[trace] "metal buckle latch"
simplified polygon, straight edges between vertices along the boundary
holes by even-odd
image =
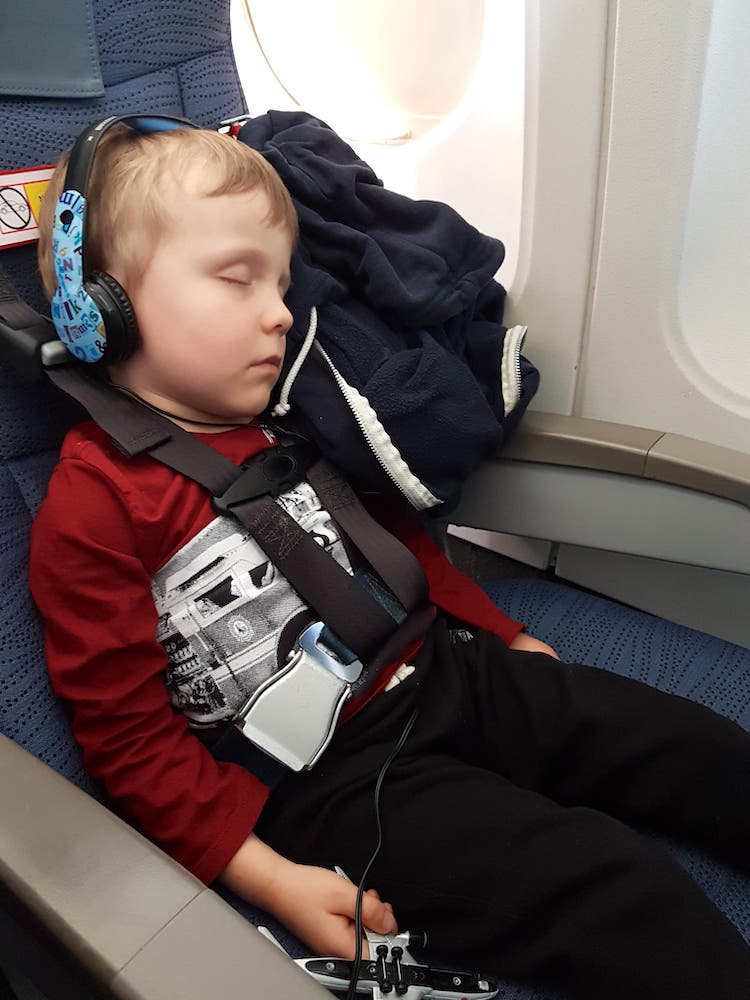
[[[324,627],[323,622],[315,622],[300,635],[297,649],[284,667],[262,683],[232,721],[233,725],[259,748],[294,771],[312,768],[332,738],[340,712],[363,668],[359,660],[344,665],[331,655],[317,641]]]

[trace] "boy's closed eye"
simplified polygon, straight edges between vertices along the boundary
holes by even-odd
[[[216,277],[223,281],[240,285],[250,284],[255,277],[255,270],[247,262],[236,260],[238,261],[226,261],[221,265],[211,269]]]
[[[242,286],[246,286],[252,283],[252,279],[248,277],[241,277],[230,275],[219,275],[218,278],[222,281],[233,285]]]

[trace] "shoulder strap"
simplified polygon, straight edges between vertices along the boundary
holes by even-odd
[[[280,476],[265,476],[262,462],[240,467],[163,416],[71,365],[47,370],[52,382],[82,405],[128,457],[145,453],[205,487],[213,497],[216,510],[235,515],[250,531],[258,544],[326,625],[360,658],[368,661],[395,631],[394,618],[365,589],[272,499],[274,481],[286,489],[302,479],[293,447],[282,454],[288,461]],[[351,489],[327,463],[320,462],[309,471],[310,482],[331,514],[409,612],[425,604],[428,586],[420,565],[407,549],[368,515]]]
[[[364,557],[391,589],[404,608],[411,609],[428,601],[427,580],[419,562],[399,540],[375,521],[364,507],[347,481],[325,459],[321,459],[308,470],[308,479],[332,516],[342,529],[355,543]]]

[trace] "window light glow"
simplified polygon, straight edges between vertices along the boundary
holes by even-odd
[[[402,142],[425,133],[451,113],[461,101],[476,71],[483,31],[484,0],[381,0],[376,3],[340,0],[241,0],[242,16],[249,22],[257,44],[289,107],[301,107],[324,120],[347,138],[376,143]],[[234,12],[235,46],[242,75],[243,60],[238,13]],[[253,85],[245,86],[252,106]]]

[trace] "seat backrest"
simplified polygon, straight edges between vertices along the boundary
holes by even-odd
[[[76,98],[0,97],[0,172],[53,163],[86,125],[108,115],[137,111],[181,115],[212,129],[223,119],[244,113],[246,109],[232,51],[227,0],[93,0],[90,11],[104,90],[103,97]],[[41,627],[26,585],[30,522],[43,499],[63,435],[80,414],[47,384],[27,385],[0,363],[0,594],[0,730],[88,791],[93,791],[69,732],[65,709],[54,700],[46,678]],[[2,251],[1,261],[21,297],[44,312],[34,245]],[[45,3],[31,0],[26,8],[30,17],[38,15]]]

